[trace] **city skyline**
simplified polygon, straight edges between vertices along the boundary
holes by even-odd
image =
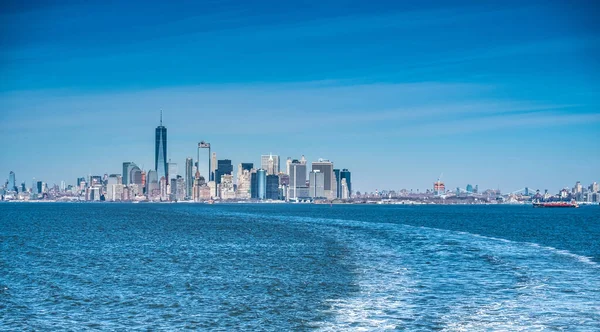
[[[259,156],[272,152],[282,159],[304,155],[309,162],[324,158],[353,171],[353,191],[373,191],[377,189],[429,189],[442,172],[448,189],[479,183],[480,188],[499,188],[505,192],[527,187],[555,192],[576,182],[598,182],[600,105],[597,56],[600,40],[592,2],[573,7],[561,2],[499,3],[460,2],[451,6],[437,0],[415,5],[381,2],[359,3],[329,2],[309,9],[288,4],[253,6],[236,1],[226,4],[197,4],[184,8],[152,6],[139,15],[140,3],[118,4],[112,9],[125,15],[116,17],[99,3],[53,5],[24,7],[17,3],[3,5],[2,28],[9,32],[0,41],[5,51],[0,59],[0,129],[10,137],[0,158],[0,175],[15,171],[18,183],[34,178],[57,184],[90,174],[119,173],[123,161],[132,161],[146,171],[155,164],[154,145],[149,128],[157,127],[159,110],[164,110],[164,124],[170,129],[166,159],[178,163],[180,175],[187,157],[195,158],[195,145],[202,140],[210,142],[219,159],[260,164]],[[201,174],[208,178],[208,156],[200,159]],[[97,21],[114,23],[96,27]]]
[[[154,172],[159,177],[155,180],[160,180],[160,177],[155,169],[149,168],[141,168],[134,162],[124,160],[118,168],[122,165],[123,173],[116,171],[91,173],[87,174],[74,174],[79,182],[80,175],[86,177],[107,175],[109,174],[122,176],[124,184],[137,183],[141,181],[141,176],[142,172]],[[251,161],[246,160],[242,160],[234,162],[232,159],[218,159],[219,162],[223,162],[227,164],[227,174],[238,176],[237,171],[233,172],[238,166],[253,165],[257,159],[260,166],[254,170],[264,170],[268,175],[268,168],[271,166],[264,167],[268,162],[269,157],[274,158],[277,162],[274,168],[280,170],[281,174],[286,174],[286,168],[281,168],[279,164],[281,156],[270,153],[266,155],[262,154],[254,159],[250,158]],[[164,164],[159,162],[159,151],[168,151],[168,141],[166,138],[167,127],[163,125],[163,119],[162,121],[163,112],[160,110],[160,124],[155,130],[155,146],[154,150],[155,154],[154,158],[156,165]],[[208,178],[209,171],[208,162],[208,155],[204,157],[204,153],[200,153],[200,161],[196,160],[191,155],[185,158],[184,162],[181,163],[185,168],[182,173],[177,174],[187,181],[191,168],[188,167],[193,160],[193,165],[200,165],[200,172],[201,176]],[[323,164],[331,164],[330,160],[321,158],[313,160],[306,160],[306,157],[303,153],[304,163],[307,183],[310,179],[310,172],[315,170],[318,172],[322,170]],[[432,182],[429,187],[417,188],[413,188],[403,187],[399,188],[387,187],[376,188],[372,190],[354,190],[350,187],[348,188],[350,192],[372,192],[385,191],[408,190],[412,192],[425,192],[432,189],[434,182]],[[446,190],[452,191],[455,187],[468,192],[467,188],[474,185],[478,186],[477,182],[472,181],[462,184],[445,184]],[[341,186],[341,181],[344,176],[339,177],[334,171],[343,172],[348,172],[347,167],[336,169],[332,163],[329,167],[334,181],[341,180],[337,184],[336,192]],[[6,181],[10,187],[11,181],[18,187],[23,182],[27,184],[27,180],[19,181],[15,181],[15,172],[11,170]],[[538,190],[542,192],[546,191],[555,192],[551,189],[547,188],[536,188],[525,185],[517,188],[513,191],[522,190],[527,187],[532,193]],[[138,181],[134,181],[128,177],[132,169],[138,169]],[[60,183],[61,185],[65,184],[72,184],[68,179],[64,179],[57,182],[53,182],[41,181],[48,185],[51,183],[56,185]],[[177,162],[171,162],[171,158],[165,158],[164,162],[167,166],[172,164],[177,165]],[[323,189],[326,191],[334,189],[331,185],[325,183]],[[566,185],[554,190],[559,191],[570,187]],[[30,180],[42,180],[42,178],[33,176]],[[204,144],[204,140],[202,143],[193,144],[197,149],[201,149],[197,144]],[[497,188],[491,187],[487,187],[484,189],[501,189],[499,185]],[[166,180],[168,183],[172,178],[171,173]],[[294,160],[298,157],[286,157],[290,160]],[[184,187],[192,186],[188,181]],[[211,157],[212,159],[216,152],[212,152]],[[328,178],[327,183],[331,183],[331,178]],[[597,183],[594,180],[587,183]],[[582,181],[576,180],[577,184]],[[164,172],[168,173],[166,168]],[[440,181],[439,176],[437,181]],[[190,178],[193,180],[193,176]]]

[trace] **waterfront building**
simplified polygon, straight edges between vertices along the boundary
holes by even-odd
[[[346,178],[342,178],[344,179],[341,179],[341,189],[340,187],[341,193],[340,198],[343,199],[349,199],[350,197],[350,192],[348,188],[348,184],[347,183]]]
[[[473,193],[473,186],[471,184],[467,184],[466,188],[466,192],[469,193]]]
[[[270,154],[268,155],[262,155],[261,158],[261,168],[265,170],[267,170],[266,171],[268,175],[277,174],[280,172],[280,163],[279,156]]]
[[[106,200],[109,201],[115,201],[117,200],[115,196],[115,187],[118,183],[118,179],[116,174],[111,174],[107,179],[107,191]],[[119,196],[118,201],[122,198]]]
[[[340,173],[340,179],[345,179],[346,181],[348,193],[348,197],[349,199],[352,195],[351,173],[348,169],[342,169],[342,170]]]
[[[282,173],[280,173],[279,176],[279,186],[289,186],[290,179],[289,175]]]
[[[593,182],[590,186],[589,189],[592,193],[596,193],[600,192],[600,186],[597,182]]]
[[[121,184],[111,184],[107,185],[107,194],[105,198],[106,201],[119,201],[123,200],[123,196],[124,186]]]
[[[144,188],[137,184],[130,184],[127,188],[131,199],[137,198],[144,195],[143,194]],[[158,190],[155,191],[157,192],[156,196],[158,196]]]
[[[93,186],[88,188],[87,196],[87,200],[90,201],[100,201],[101,199],[101,190],[100,186]]]
[[[136,165],[134,165],[131,169],[128,177],[129,181],[129,185],[134,184],[140,186],[142,186],[143,183],[142,178],[142,172],[140,168]]]
[[[209,186],[210,194],[210,198],[216,198],[217,196],[217,185],[215,181],[209,181],[207,184],[208,188]]]
[[[90,175],[90,178],[89,185],[93,187],[94,186],[98,185],[102,185],[102,177],[98,175],[93,175],[95,176]]]
[[[43,192],[43,182],[41,181],[37,181],[36,186],[36,193],[38,194],[42,194]]]
[[[336,198],[341,198],[341,180],[340,169],[333,169],[333,171],[336,187]]]
[[[123,169],[122,173],[123,179],[123,184],[127,185],[130,183],[129,180],[129,175],[133,166],[136,166],[135,163],[131,162],[123,162]]]
[[[167,163],[168,170],[167,175],[168,173],[169,179],[176,179],[178,175],[178,167],[177,163],[174,163],[169,160],[168,165]]]
[[[8,191],[18,191],[16,185],[16,177],[14,172],[12,171],[10,171],[9,176],[8,185],[7,187]]]
[[[279,193],[280,200],[287,200],[288,186],[289,185],[280,185],[278,189]]]
[[[160,179],[159,183],[160,195],[160,200],[163,201],[167,201],[168,199],[168,194],[169,194],[167,186],[167,180],[163,175]]]
[[[85,185],[85,181],[86,182],[84,177],[78,177],[77,180],[77,187],[82,188],[81,182],[82,184],[82,181]]]
[[[210,168],[209,181],[215,181],[215,173],[217,166],[217,156],[216,152],[213,152],[211,158],[212,158]]]
[[[582,193],[583,192],[583,188],[581,182],[579,181],[577,181],[573,189],[573,193],[578,194],[578,193]]]
[[[104,200],[111,201],[120,201],[123,199],[123,195],[124,187],[122,183],[122,178],[120,174],[110,174],[107,179],[107,194]]]
[[[172,182],[171,185],[171,190],[173,197],[171,198],[177,201],[182,201],[185,199],[186,195],[186,185],[185,181],[183,177],[178,175]]]
[[[193,166],[193,160],[191,157],[187,157],[189,158],[186,158],[185,167],[185,177],[186,195],[184,195],[188,198],[192,198],[193,186],[194,179]]]
[[[206,201],[211,199],[211,190],[209,186],[205,184],[206,185],[201,186],[200,189],[200,200],[202,201]],[[214,183],[213,181],[212,183]]]
[[[334,183],[335,179],[333,171],[333,163],[328,160],[320,159],[316,162],[312,162],[312,172],[317,170],[323,173],[324,179],[324,195],[323,197],[332,199],[336,197],[335,188],[336,184]]]
[[[434,195],[440,195],[445,193],[445,184],[438,179],[435,183],[434,181],[434,185],[433,189]]]
[[[307,198],[309,193],[306,184],[306,180],[307,172],[305,160],[303,161],[293,160],[290,165],[289,184],[288,192],[287,197],[288,200],[296,200],[302,198]]]
[[[236,198],[241,199],[251,199],[251,173],[252,167],[248,168],[248,166],[253,164],[247,164],[241,163],[238,167],[237,187],[236,192]]]
[[[290,168],[292,161],[291,157],[288,157],[286,161],[286,170],[285,174],[289,176],[290,174]]]
[[[177,201],[177,178],[171,178],[169,182],[168,188],[169,200],[172,201]]]
[[[324,174],[317,169],[310,172],[309,175],[309,196],[312,198],[325,198],[325,192],[324,188],[325,182]]]
[[[232,160],[226,159],[222,160],[218,160],[217,163],[217,169],[215,170],[215,174],[216,184],[220,184],[221,179],[222,175],[232,175],[233,171],[233,167],[231,161]]]
[[[266,197],[266,170],[262,169],[258,169],[256,173],[257,179],[257,198],[260,200],[264,200]]]
[[[159,195],[160,193],[159,189],[158,174],[155,170],[149,170],[147,174],[146,191],[146,195],[147,195],[149,199]]]
[[[191,194],[192,199],[196,202],[202,200],[201,195],[202,191],[201,191],[203,187],[206,187],[205,181],[204,177],[201,176],[199,171],[196,171],[193,184],[193,188]],[[210,197],[210,191],[209,193],[209,199]]]
[[[266,176],[266,186],[265,195],[266,199],[274,200],[278,200],[280,195],[279,194],[279,176],[277,175],[272,174]]]
[[[258,179],[256,170],[252,170],[250,176],[251,174],[251,199],[258,199]]]
[[[168,170],[166,157],[167,155],[167,128],[163,126],[162,119],[162,112],[161,110],[160,124],[155,131],[155,169],[157,173],[159,178],[164,178],[166,183],[168,181]]]
[[[221,180],[219,185],[220,193],[220,198],[226,200],[235,198],[235,195],[233,179],[233,175],[229,174],[226,174],[221,176]]]

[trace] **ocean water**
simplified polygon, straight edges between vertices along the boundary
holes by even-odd
[[[174,330],[187,328],[213,330],[383,330],[387,329],[469,331],[492,330],[600,330],[600,206],[575,209],[536,209],[520,206],[358,206],[237,204],[233,205],[160,204],[116,204],[0,203],[0,330],[127,330],[131,329]]]

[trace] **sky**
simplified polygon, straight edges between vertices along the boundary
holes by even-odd
[[[78,176],[121,173],[123,161],[133,161],[147,170],[154,167],[154,131],[163,110],[163,122],[168,130],[168,156],[183,172],[185,157],[195,157],[199,140],[210,142],[219,159],[260,164],[260,154],[280,154],[283,168],[285,158],[330,159],[336,167],[351,170],[353,191],[429,189],[440,174],[447,188],[464,188],[469,184],[510,192],[526,187],[555,192],[580,180],[586,186],[600,179],[600,7],[595,1],[332,1],[313,2],[279,1],[182,1],[177,3],[137,1],[0,2],[0,130],[3,134],[0,173],[2,181],[14,170],[18,184],[24,180],[29,187],[33,177],[44,182],[74,184]],[[200,173],[207,175],[207,153],[203,150]]]

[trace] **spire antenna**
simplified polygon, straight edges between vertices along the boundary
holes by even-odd
[[[163,123],[162,118],[162,109],[160,112],[160,126],[162,126],[162,121]]]

